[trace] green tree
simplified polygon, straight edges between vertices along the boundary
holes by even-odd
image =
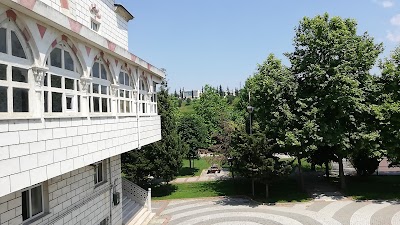
[[[379,99],[380,104],[376,106],[375,111],[377,114],[380,121],[382,149],[386,152],[389,159],[395,164],[400,164],[400,129],[399,131],[400,123],[400,85],[399,87],[400,79],[400,47],[398,47],[391,53],[390,57],[384,60],[379,64],[383,74],[379,80],[380,86],[379,91],[379,95],[375,95],[377,99]]]
[[[250,177],[252,180],[252,184],[253,196],[254,194],[254,181],[258,180],[262,182],[266,185],[266,198],[269,198],[269,184],[282,177],[289,175],[292,169],[291,165],[286,161],[280,161],[279,158],[274,156],[275,151],[271,148],[273,140],[269,138],[264,134],[259,132],[256,132],[252,135],[247,134],[243,128],[236,130],[232,140],[232,144],[233,150],[232,154],[236,160],[235,159],[236,169],[243,177]]]
[[[207,128],[202,118],[195,114],[185,114],[180,117],[178,127],[178,132],[182,140],[187,146],[187,155],[186,155],[189,160],[190,164],[190,168],[192,168],[192,160],[198,157],[197,152],[199,148],[207,147]]]
[[[378,56],[382,51],[382,44],[375,44],[374,39],[366,33],[362,35],[357,35],[357,24],[355,20],[336,17],[330,18],[327,13],[313,18],[304,17],[295,30],[294,45],[295,49],[293,53],[287,54],[292,66],[292,70],[297,77],[302,88],[301,99],[307,99],[309,104],[317,109],[317,123],[319,127],[318,133],[323,139],[322,146],[328,146],[338,159],[341,185],[345,189],[345,182],[342,159],[348,156],[354,146],[353,145],[366,129],[362,131],[362,117],[369,107],[366,103],[366,92],[365,87],[367,86],[369,71],[375,63]]]
[[[240,96],[241,100],[240,108],[244,108],[249,104],[254,107],[254,114],[253,118],[254,122],[265,135],[270,138],[269,147],[275,152],[288,153],[298,158],[301,185],[304,189],[301,167],[301,158],[307,157],[315,148],[315,143],[318,138],[316,134],[317,126],[315,120],[315,112],[297,96],[298,84],[295,76],[291,73],[289,69],[282,64],[272,53],[258,68],[256,74],[248,79]],[[248,102],[250,96],[250,103]]]
[[[207,128],[207,135],[208,144],[211,144],[211,137],[221,132],[222,129],[220,125],[221,118],[230,118],[229,108],[226,101],[220,97],[216,90],[211,87],[207,85],[204,88],[204,92],[199,99],[194,102],[193,106],[195,110],[196,114],[202,118]]]

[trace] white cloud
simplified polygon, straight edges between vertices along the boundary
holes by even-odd
[[[400,26],[400,14],[398,14],[394,16],[390,19],[390,22],[391,24],[396,26]]]
[[[399,41],[400,43],[400,32],[395,32],[395,33],[391,31],[388,31],[387,34],[387,36],[386,36],[389,41],[398,43]]]
[[[374,2],[380,5],[385,8],[390,8],[394,6],[395,4],[393,0],[374,0]]]

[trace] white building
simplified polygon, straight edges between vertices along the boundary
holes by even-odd
[[[50,224],[141,224],[150,214],[151,203],[146,191],[121,178],[121,154],[138,148],[161,139],[160,118],[157,114],[155,87],[165,76],[163,72],[128,51],[128,35],[127,24],[133,17],[123,6],[115,4],[114,0],[0,0],[0,221],[0,225],[29,224],[41,225]]]
[[[202,91],[200,90],[192,90],[188,91],[183,91],[183,98],[185,99],[189,98],[192,99],[196,99],[200,98],[200,97],[202,93]]]

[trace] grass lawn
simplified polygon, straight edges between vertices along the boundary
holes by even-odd
[[[178,108],[181,113],[186,114],[194,113],[194,109],[193,104],[187,105],[186,104],[185,100],[182,104],[182,106]]]
[[[370,176],[366,177],[346,177],[346,181],[347,189],[345,192],[345,194],[352,197],[357,200],[400,200],[400,176]],[[339,181],[336,177],[336,179],[332,179],[332,182],[339,186]]]
[[[184,161],[183,159],[183,165],[179,172],[179,175],[176,177],[183,177],[200,176],[201,173],[203,169],[207,169],[210,167],[210,163],[204,158],[201,158],[197,160],[194,160],[194,168],[190,168],[189,165],[189,160],[185,159]],[[193,161],[192,162],[193,164]]]
[[[247,180],[226,180],[222,181],[204,182],[190,183],[172,184],[157,186],[152,188],[152,195],[154,200],[169,200],[173,199],[196,198],[208,197],[225,196],[236,196],[240,195],[251,196],[251,181]],[[272,203],[279,202],[297,202],[308,201],[309,199],[306,193],[300,191],[295,180],[287,179],[271,184],[269,188],[270,192],[270,198],[266,200],[265,197],[265,185],[256,182],[255,189],[256,195],[254,199],[260,202],[268,202]]]

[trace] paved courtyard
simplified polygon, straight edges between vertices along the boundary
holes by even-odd
[[[392,202],[380,202],[362,201],[358,202],[349,200],[331,201],[314,201],[306,203],[286,204],[279,204],[274,206],[260,205],[256,204],[249,200],[240,198],[210,198],[208,199],[199,199],[164,201],[154,201],[153,206],[154,210],[157,214],[149,224],[153,225],[246,225],[270,224],[271,225],[317,225],[321,224],[334,225],[338,225],[342,224],[347,225],[400,225],[400,203]]]

